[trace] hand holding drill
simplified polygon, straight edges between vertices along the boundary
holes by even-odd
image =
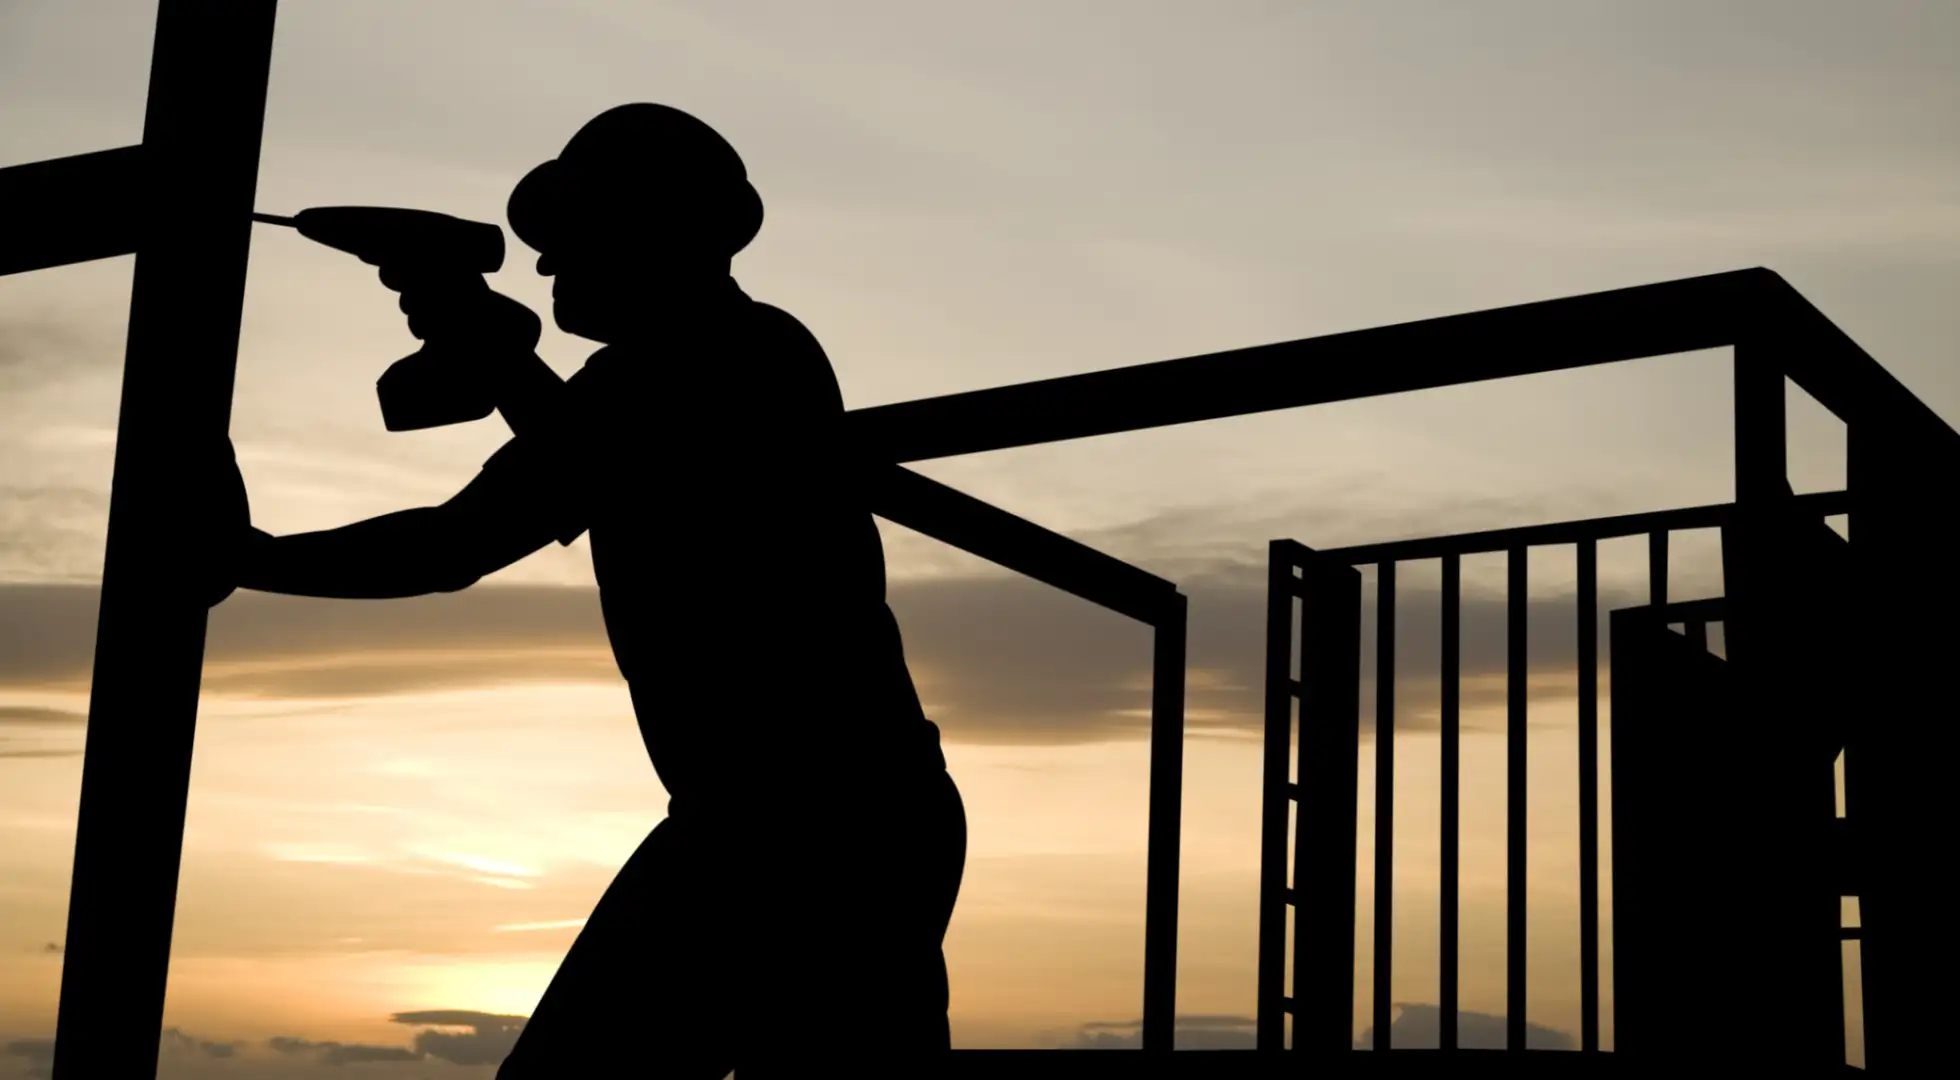
[[[515,431],[543,407],[562,380],[534,353],[541,334],[541,319],[522,304],[490,289],[482,277],[502,267],[505,240],[499,227],[427,211],[384,207],[314,207],[287,218],[255,213],[255,220],[294,227],[308,238],[352,254],[379,268],[382,284],[401,295],[400,305],[423,348],[393,364],[376,383],[385,425],[391,431],[418,430],[481,419],[500,409]]]
[[[343,206],[306,209],[291,217],[254,213],[254,220],[292,227],[311,239],[354,255],[379,268],[382,283],[398,294],[412,334],[426,344],[390,366],[376,383],[385,425],[391,431],[418,430],[477,420],[500,410],[515,434],[545,421],[564,383],[534,352],[541,336],[541,319],[524,305],[489,288],[482,276],[500,269],[504,256],[504,237],[499,227],[426,211],[380,207]],[[223,602],[250,574],[273,537],[252,525],[249,500],[232,446],[211,447],[208,462],[184,496],[195,508],[191,519],[213,523],[213,541],[198,546],[200,565],[187,577],[207,607]]]

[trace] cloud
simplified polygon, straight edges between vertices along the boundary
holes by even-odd
[[[1432,1004],[1396,1003],[1397,1014],[1390,1027],[1390,1043],[1392,1047],[1413,1048],[1437,1047],[1440,1041],[1440,1008]],[[1458,1010],[1458,1046],[1465,1049],[1505,1049],[1507,1045],[1507,1019],[1504,1015]],[[1540,1050],[1573,1050],[1577,1045],[1569,1033],[1527,1022],[1525,1033],[1526,1048]],[[1374,1029],[1371,1025],[1356,1042],[1357,1049],[1371,1049],[1374,1043]]]
[[[205,688],[212,693],[307,697],[356,696],[539,679],[616,679],[595,592],[589,589],[484,586],[466,592],[383,602],[318,600],[241,592],[212,612],[207,639]],[[99,589],[88,584],[0,584],[0,685],[85,688],[91,673]]]
[[[61,725],[84,724],[87,718],[85,713],[52,708],[21,706],[0,706],[0,726],[17,724],[26,725]]]
[[[55,732],[69,733],[86,723],[86,714],[53,708],[25,706],[0,706],[0,731],[15,730],[44,734]],[[38,746],[19,748],[3,745],[18,741],[8,736],[0,736],[0,760],[60,759],[81,756],[83,751],[80,745]]]
[[[159,1053],[164,1057],[190,1057],[198,1059],[228,1059],[236,1057],[238,1050],[245,1044],[237,1041],[221,1041],[197,1037],[173,1026],[162,1031],[159,1043]],[[27,1062],[25,1077],[35,1080],[51,1076],[55,1042],[54,1038],[15,1039],[4,1045],[5,1056],[25,1058]],[[58,951],[58,947],[50,945],[49,949]]]
[[[307,1059],[321,1066],[343,1066],[440,1061],[460,1066],[496,1065],[507,1056],[527,1018],[461,1010],[434,1010],[394,1014],[393,1022],[427,1028],[415,1035],[412,1045],[386,1045],[309,1039],[293,1036],[277,1036],[266,1041],[265,1046],[281,1057]],[[237,1059],[248,1045],[245,1041],[204,1038],[174,1027],[163,1030],[158,1048],[164,1060],[204,1061]],[[4,1056],[26,1059],[26,1076],[40,1080],[50,1076],[54,1052],[53,1038],[16,1039],[4,1045]]]
[[[172,1027],[165,1029],[162,1035],[162,1051],[166,1054],[176,1054],[215,1059],[228,1059],[236,1056],[238,1049],[244,1044],[233,1041],[220,1041],[200,1038],[186,1033],[180,1029]]]
[[[1147,629],[1041,584],[1019,578],[926,580],[893,587],[891,601],[905,632],[909,658],[921,693],[951,739],[1000,742],[1082,742],[1140,734],[1147,726],[1151,645]],[[1181,580],[1190,598],[1186,725],[1196,733],[1253,734],[1263,725],[1265,630],[1265,570],[1223,563]],[[1417,583],[1402,590],[1398,606],[1397,725],[1405,729],[1434,729],[1440,665],[1440,598],[1434,590]],[[1505,699],[1507,602],[1504,597],[1466,587],[1462,600],[1462,706],[1465,711],[1500,707]],[[1527,606],[1528,695],[1536,701],[1569,695],[1576,689],[1576,601],[1569,597],[1533,598]],[[1374,686],[1370,678],[1362,690],[1362,724],[1374,727]],[[1642,601],[1625,592],[1602,590],[1601,610]],[[1363,601],[1364,625],[1373,627],[1372,592]]]
[[[1174,1028],[1173,1044],[1177,1050],[1241,1050],[1255,1048],[1256,1022],[1253,1018],[1234,1015],[1199,1015],[1178,1015]],[[1081,1025],[1060,1048],[1065,1049],[1117,1050],[1141,1048],[1141,1020],[1091,1022]]]
[[[4,1049],[6,1056],[24,1058],[27,1062],[25,1076],[34,1080],[43,1080],[51,1075],[55,1041],[51,1038],[9,1040]]]
[[[523,932],[564,929],[572,929],[582,927],[589,921],[585,918],[503,924],[493,927],[494,932]]]
[[[114,341],[94,330],[94,322],[72,315],[46,310],[32,315],[10,313],[6,321],[0,323],[0,389],[16,393],[28,387],[74,375],[79,370],[97,372],[120,359]]]
[[[541,681],[618,682],[595,589],[486,584],[459,593],[386,601],[334,601],[240,592],[211,613],[203,688],[210,695],[301,699],[342,698]],[[1151,644],[1148,628],[1071,595],[1002,570],[893,580],[887,594],[903,628],[908,660],[924,701],[950,741],[1007,744],[1075,744],[1136,737],[1148,729]],[[1330,532],[1325,513],[1287,510],[1283,501],[1257,505],[1233,503],[1166,511],[1080,535],[1095,546],[1176,579],[1190,598],[1186,724],[1195,735],[1250,737],[1262,728],[1266,587],[1263,545],[1215,538]],[[90,674],[98,590],[74,584],[0,584],[0,685],[85,687]],[[1433,730],[1437,721],[1440,601],[1433,582],[1410,570],[1398,591],[1397,727]],[[1461,701],[1465,712],[1500,712],[1505,698],[1507,599],[1466,565],[1462,605]],[[1539,702],[1575,693],[1576,603],[1571,596],[1537,596],[1528,601],[1528,697]],[[1419,520],[1379,507],[1368,532],[1390,536],[1478,527],[1496,520],[1540,520],[1558,513],[1497,500],[1468,500]],[[1600,612],[1644,601],[1641,592],[1603,562]],[[0,712],[0,722],[55,721],[61,714],[32,708]],[[1361,693],[1363,728],[1375,726],[1374,681],[1366,677]],[[1375,593],[1365,589],[1363,624],[1373,626]]]
[[[419,1053],[458,1065],[486,1065],[501,1062],[510,1052],[528,1017],[459,1010],[435,1010],[395,1014],[391,1019],[396,1023],[426,1026],[432,1028],[469,1028],[467,1032],[425,1030],[415,1035],[414,1046]]]
[[[407,1047],[343,1043],[332,1041],[313,1041],[287,1036],[277,1036],[268,1040],[267,1045],[278,1053],[288,1055],[312,1055],[320,1064],[333,1065],[418,1061],[423,1057],[418,1051]]]
[[[544,680],[616,682],[596,591],[562,587],[482,586],[459,593],[392,601],[329,601],[243,593],[222,605],[211,615],[204,686],[209,694],[309,698],[361,696]],[[889,600],[904,629],[907,655],[923,698],[951,741],[1001,743],[1084,743],[1137,736],[1148,724],[1151,641],[1143,626],[1029,579],[997,574],[893,582]],[[1193,567],[1180,579],[1191,599],[1187,725],[1196,734],[1247,736],[1260,730],[1265,642],[1265,568],[1221,559]],[[91,666],[97,590],[79,585],[0,585],[0,685],[85,687]],[[1410,580],[1398,604],[1398,727],[1434,728],[1441,604],[1432,586]],[[1505,693],[1505,598],[1466,581],[1462,604],[1462,698],[1464,710],[1501,707]],[[1528,604],[1529,691],[1534,700],[1571,695],[1576,648],[1573,598],[1532,598]],[[0,715],[7,722],[52,721],[72,714],[16,709]],[[1603,588],[1600,609],[1642,602],[1632,591]],[[1362,692],[1364,727],[1373,727],[1373,683],[1367,679]],[[1364,620],[1372,626],[1373,591],[1364,594]]]
[[[316,1041],[290,1036],[273,1037],[266,1045],[282,1055],[296,1056],[309,1055],[322,1064],[337,1065],[438,1060],[461,1066],[494,1065],[506,1058],[528,1018],[524,1016],[493,1014],[470,1010],[428,1010],[397,1013],[390,1018],[394,1023],[425,1028],[415,1035],[411,1046],[393,1046]]]

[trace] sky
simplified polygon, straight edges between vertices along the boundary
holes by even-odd
[[[715,124],[743,154],[768,214],[736,277],[814,330],[853,408],[1737,268],[1774,268],[1948,421],[1959,415],[1960,259],[1960,8],[1899,0],[1618,0],[985,4],[287,0],[279,16],[257,206],[277,214],[324,203],[419,206],[500,224],[510,186],[594,114],[629,100],[673,103]],[[160,1076],[335,1076],[353,1060],[406,1076],[486,1076],[613,871],[665,809],[600,630],[584,541],[530,558],[463,594],[374,605],[238,595],[212,613]],[[919,470],[1178,582],[1193,599],[1179,983],[1182,1046],[1242,1044],[1253,1008],[1264,548],[1276,536],[1322,546],[1724,501],[1731,495],[1727,354],[1714,352],[926,463]],[[1143,628],[885,523],[892,606],[972,819],[967,878],[947,941],[957,1046],[1133,1044],[1141,990],[1148,637]],[[127,257],[0,279],[0,1049],[0,1077],[33,1075],[52,1031],[131,268]],[[369,268],[281,229],[254,233],[232,427],[260,527],[296,532],[444,499],[507,435],[498,421],[407,435],[382,430],[371,380],[416,344]],[[0,166],[139,142],[154,2],[14,0],[0,6]],[[1571,552],[1547,548],[1532,557],[1529,1018],[1537,1045],[1566,1045],[1578,1030]],[[1464,1005],[1486,1029],[1503,1011],[1502,560],[1465,563]],[[1415,669],[1398,695],[1396,1043],[1435,1031],[1435,684]],[[1800,491],[1843,483],[1843,428],[1793,393],[1790,468]],[[1435,646],[1434,567],[1403,572],[1401,657]],[[1678,536],[1670,590],[1683,598],[1721,592],[1713,538]],[[1603,608],[1645,595],[1639,543],[1602,549]],[[495,286],[542,309],[548,287],[516,242]],[[548,326],[541,354],[569,374],[594,346]],[[1360,940],[1368,941],[1372,805],[1363,800]]]

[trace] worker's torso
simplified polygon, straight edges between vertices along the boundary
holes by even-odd
[[[581,491],[606,624],[621,671],[629,681],[649,752],[676,805],[741,797],[756,784],[805,788],[839,772],[913,770],[938,757],[904,661],[900,632],[887,606],[881,538],[841,445],[843,411],[829,363],[812,337],[789,315],[737,295],[644,343],[604,348],[569,382],[573,413],[593,462]]]

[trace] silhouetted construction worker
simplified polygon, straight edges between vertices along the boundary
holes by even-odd
[[[564,330],[605,344],[569,380],[537,379],[538,318],[499,294],[404,289],[402,305],[418,338],[472,342],[507,388],[501,407],[515,434],[450,501],[316,533],[275,537],[254,530],[237,586],[294,595],[379,598],[458,590],[544,547],[588,532],[606,627],[670,808],[604,895],[530,1019],[499,1077],[651,1075],[713,1079],[824,1072],[811,1058],[850,1060],[852,1071],[949,1047],[943,940],[964,868],[965,813],[905,664],[899,630],[885,602],[884,558],[833,370],[815,338],[790,314],[748,298],[730,276],[730,259],[758,233],[764,211],[737,153],[705,123],[675,109],[639,103],[604,112],[518,185],[507,208],[513,232],[540,252],[539,273],[554,277],[554,318]]]

